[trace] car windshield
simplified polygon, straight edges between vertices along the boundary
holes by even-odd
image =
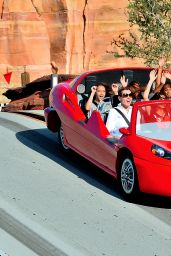
[[[171,103],[166,103],[164,100],[163,102],[159,102],[154,104],[139,106],[137,113],[136,126],[136,133],[137,135],[147,137],[153,139],[169,141],[171,140]]]
[[[148,82],[149,78],[150,69],[146,69],[140,68],[141,69],[136,68],[124,69],[121,68],[119,69],[104,70],[92,72],[83,77],[83,78],[80,82],[80,83],[85,85],[85,94],[89,94],[91,91],[91,87],[101,82],[108,83],[106,84],[110,85],[113,83],[120,83],[120,77],[124,75],[130,84],[131,81],[136,81],[140,83],[143,88]]]

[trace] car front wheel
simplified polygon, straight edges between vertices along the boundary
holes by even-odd
[[[138,198],[139,192],[138,179],[136,169],[133,161],[131,157],[130,156],[126,156],[122,161],[120,166],[119,175],[119,182],[121,190],[121,191],[123,195],[127,201],[136,201]]]
[[[62,125],[61,123],[58,133],[58,141],[62,150],[65,152],[69,152],[70,150],[70,149],[65,143],[65,137],[64,130]]]

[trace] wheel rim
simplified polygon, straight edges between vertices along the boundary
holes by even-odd
[[[62,145],[65,150],[69,150],[69,147],[65,144],[64,140],[65,142],[65,137],[63,128],[61,125],[60,130],[60,137]]]
[[[132,190],[133,192],[135,182],[134,167],[132,161],[129,159],[125,159],[123,162],[121,170],[121,184],[123,189],[126,194],[131,194]]]

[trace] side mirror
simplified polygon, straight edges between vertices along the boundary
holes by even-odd
[[[119,130],[121,134],[126,135],[130,135],[130,132],[128,128],[120,128]]]
[[[77,93],[81,94],[85,93],[85,85],[83,84],[79,84],[77,87]]]

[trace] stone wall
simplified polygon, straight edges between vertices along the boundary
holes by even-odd
[[[112,39],[121,33],[127,32],[129,28],[125,12],[129,0],[103,0],[99,1],[93,0],[37,0],[0,0],[0,31],[1,35],[0,40],[0,95],[8,88],[16,87],[21,85],[21,75],[24,71],[24,66],[26,66],[26,71],[29,72],[31,81],[37,78],[51,73],[50,65],[50,61],[54,60],[57,64],[60,73],[75,74],[88,70],[117,66],[123,66],[130,65],[135,66],[140,65],[140,60],[120,59],[115,59],[112,54],[106,53],[112,49],[111,44]],[[5,82],[3,75],[7,71],[13,71],[11,82],[9,85]],[[6,98],[1,97],[0,101],[6,101]]]

